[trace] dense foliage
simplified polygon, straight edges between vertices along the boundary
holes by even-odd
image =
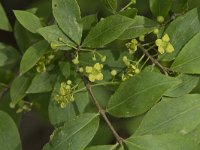
[[[54,131],[49,138],[49,142],[45,144],[43,150],[170,150],[200,150],[200,84],[199,80],[200,70],[200,7],[200,0],[159,0],[139,1],[133,0],[129,1],[115,0],[84,1],[68,0],[54,0],[40,3],[26,10],[13,10],[17,20],[13,29],[10,24],[3,8],[0,4],[0,29],[14,33],[18,48],[0,42],[0,141],[1,149],[8,150],[18,150],[22,149],[20,138],[16,124],[22,114],[37,109],[45,120],[54,126]]]

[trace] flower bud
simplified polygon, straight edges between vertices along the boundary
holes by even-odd
[[[53,43],[50,44],[50,45],[52,49],[57,49],[57,44]]]
[[[72,61],[75,65],[79,64],[79,62],[78,58],[73,59]]]
[[[67,82],[68,85],[71,85],[72,83],[71,79],[70,81],[69,79]]]
[[[140,69],[136,68],[138,69],[135,69],[135,74],[139,74],[140,73]]]
[[[116,70],[112,70],[111,73],[112,76],[116,76],[117,75],[117,71]]]
[[[159,16],[158,15],[157,20],[159,23],[163,23],[164,21],[164,17],[163,16]]]
[[[106,56],[104,56],[101,58],[101,62],[105,62],[106,60]]]
[[[127,56],[123,56],[123,60],[124,62],[128,61],[128,60]]]
[[[9,105],[10,108],[14,109],[15,107],[15,105],[12,101]]]
[[[96,61],[96,57],[94,55],[92,58],[93,61]]]
[[[136,4],[136,0],[131,0],[131,1],[133,5]]]
[[[157,28],[153,30],[153,33],[157,35],[159,32],[159,28],[158,30]]]
[[[80,67],[79,70],[80,73],[83,73],[84,71],[83,67]]]
[[[143,42],[145,39],[144,40],[145,36],[144,35],[140,35],[142,36],[139,36],[139,40]]]

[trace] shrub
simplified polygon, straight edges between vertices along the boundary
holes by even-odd
[[[13,29],[10,25],[2,6],[0,6],[0,29],[7,31],[13,31],[17,42],[18,48],[0,43],[0,71],[1,75],[0,82],[0,100],[2,98],[0,116],[0,144],[2,149],[22,149],[19,133],[15,123],[20,115],[35,109],[47,113],[48,117],[41,114],[42,117],[54,126],[54,130],[43,150],[170,150],[198,150],[200,139],[200,93],[199,89],[200,59],[200,48],[199,44],[200,36],[200,12],[198,0],[149,0],[149,3],[140,1],[132,0],[126,3],[119,0],[104,0],[93,2],[95,6],[86,2],[73,0],[52,0],[52,11],[49,2],[27,10],[13,10],[17,20]],[[150,9],[144,12],[147,5]]]

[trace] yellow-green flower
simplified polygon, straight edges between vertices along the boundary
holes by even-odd
[[[63,82],[61,84],[59,92],[56,96],[55,94],[54,100],[55,98],[55,101],[57,101],[61,108],[65,108],[67,105],[69,103],[73,101],[74,101],[73,89],[71,87],[72,82],[69,80],[68,79],[67,83]]]
[[[123,56],[123,59],[122,59],[126,66],[130,66],[130,60],[126,57],[128,56]]]
[[[131,42],[132,43],[127,43],[126,45],[128,49],[130,54],[136,53],[134,52],[138,49],[137,48],[138,41],[136,39],[132,39]]]
[[[103,65],[99,63],[96,63],[93,67],[91,66],[86,66],[85,70],[88,75],[88,77],[91,82],[95,82],[97,80],[103,80],[103,73],[102,75],[101,71],[103,67]]]
[[[36,71],[39,73],[45,72],[46,70],[46,66],[50,64],[51,62],[55,57],[54,52],[50,52],[42,56],[39,60],[36,65]]]
[[[128,73],[127,71],[128,76],[132,77],[135,73],[135,71],[137,68],[135,65],[131,64],[128,68]]]
[[[165,34],[161,39],[157,39],[155,42],[156,46],[158,46],[158,51],[160,54],[164,54],[166,50],[167,53],[172,53],[174,51],[174,47],[173,46],[170,42],[170,36],[169,38],[168,34]]]
[[[36,64],[36,70],[38,73],[42,73],[46,71],[46,66],[44,62],[40,62]]]
[[[124,81],[128,79],[129,79],[129,78],[134,76],[134,74],[136,74],[140,73],[140,69],[136,66],[132,64],[129,66],[128,65],[128,69],[126,73],[127,74],[122,74],[122,81]]]

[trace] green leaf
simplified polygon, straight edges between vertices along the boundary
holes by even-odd
[[[113,92],[112,90],[112,86],[110,85],[111,86],[107,85],[107,86],[105,85],[101,85],[103,86],[92,87],[92,90],[95,96],[99,102],[102,107],[105,108],[107,106],[108,100],[111,96]],[[92,106],[94,109],[93,105],[92,103]]]
[[[90,47],[94,48],[98,47],[102,47],[107,44],[117,39],[133,22],[133,19],[119,15],[112,15],[114,16],[110,16],[100,21],[96,26],[92,28],[88,35],[85,39],[82,45],[82,46],[86,47]]]
[[[21,118],[20,119],[20,114],[16,113],[16,110],[15,109],[11,109],[10,104],[11,102],[10,93],[9,91],[5,93],[1,99],[0,106],[0,110],[5,112],[6,113],[10,116],[11,116],[15,123],[18,124]],[[1,92],[3,90],[1,89],[0,89]],[[5,89],[5,84],[4,87]]]
[[[112,115],[118,117],[130,117],[139,115],[149,110],[155,103],[159,101],[163,94],[170,88],[174,86],[179,83],[180,83],[179,80],[153,72],[143,72],[122,83],[116,91],[112,96],[109,101],[107,111]]]
[[[24,74],[25,73],[35,66],[35,65],[39,60],[46,52],[50,50],[49,45],[47,42],[42,40],[43,41],[40,41],[36,43],[27,49],[22,58],[20,65],[20,74]]]
[[[85,150],[115,150],[117,145],[103,145],[99,146],[94,146],[86,148]]]
[[[65,44],[63,43],[60,41],[59,42],[59,38],[65,39],[64,40],[65,42],[70,45],[75,46],[75,45],[61,30],[57,25],[52,25],[50,26],[49,26],[38,29],[38,33],[43,36],[43,38],[49,42],[50,44],[53,43],[57,45],[60,45]],[[71,47],[65,46],[60,46],[59,49],[63,50],[67,50],[71,49]]]
[[[11,98],[12,102],[15,105],[16,104],[23,99],[26,95],[26,91],[28,88],[31,82],[31,77],[29,75],[23,74],[25,75],[19,76],[16,78],[15,79],[12,84],[11,86],[10,93]]]
[[[35,15],[36,15],[40,18],[45,22],[49,22],[49,19],[52,18],[52,1],[39,1],[35,2],[28,6],[32,8],[36,8],[36,10]]]
[[[53,10],[53,14],[58,24],[63,31],[65,33],[74,41],[78,44],[80,44],[81,40],[82,32],[82,25],[79,23],[81,22],[80,9],[76,0],[53,0],[52,3]]]
[[[72,120],[73,118],[74,117],[79,114],[84,112],[85,108],[89,102],[89,97],[87,92],[85,91],[75,94],[75,101],[72,103],[70,103],[66,106],[67,107],[62,109],[59,104],[55,101],[54,96],[59,92],[60,86],[60,85],[62,81],[60,77],[59,76],[54,86],[54,89],[52,93],[51,98],[49,105],[49,109],[48,107],[50,122],[55,126],[57,126],[63,123],[64,122]]]
[[[3,30],[8,31],[12,31],[12,28],[7,17],[2,5],[1,4],[0,2],[0,15],[1,13],[0,18],[1,22],[0,23],[0,29]]]
[[[160,103],[156,104],[147,114],[144,118],[141,124],[135,134],[136,135],[154,134],[173,133],[183,134],[184,135],[188,133],[193,130],[196,126],[200,124],[200,117],[199,119],[200,111],[200,103],[199,98],[200,100],[200,95],[196,94],[189,94],[191,95],[186,95],[181,97],[175,98],[163,98]]]
[[[17,45],[23,54],[27,49],[28,47],[29,49],[29,45],[30,46],[41,39],[43,39],[37,34],[31,33],[31,32],[27,30],[17,21],[16,20],[14,27],[14,33],[15,39],[17,43]]]
[[[70,122],[66,122],[64,126],[59,128],[55,130],[52,136],[52,138],[48,144],[46,144],[43,150],[66,150],[64,149],[71,150],[85,150],[83,149],[87,146],[94,136],[98,128],[99,124],[99,119],[97,116],[97,114],[84,114],[77,117],[71,121]]]
[[[188,6],[188,0],[173,0],[172,11],[176,13],[180,13],[186,10]]]
[[[199,135],[200,131],[200,123],[197,127],[187,134],[185,136],[190,138],[197,143],[200,144],[200,133]]]
[[[124,127],[130,135],[131,134],[132,134],[136,131],[140,124],[146,114],[145,112],[144,114],[134,117],[129,118],[122,120],[124,121],[123,125],[124,123]]]
[[[172,70],[183,73],[196,74],[200,74],[200,67],[199,69],[200,61],[200,47],[199,43],[200,33],[199,33],[196,35],[186,44],[177,57],[171,67]]]
[[[169,61],[174,60],[180,51],[189,40],[200,31],[200,18],[199,20],[200,12],[200,8],[195,8],[184,15],[179,17],[172,22],[170,24],[167,29],[166,28],[165,34],[167,33],[169,36],[172,44],[175,49],[175,50],[173,53],[169,54],[162,54],[164,55],[160,56],[160,60],[165,61]]]
[[[197,76],[188,75],[184,74],[181,74],[175,78],[182,80],[182,83],[178,84],[177,86],[173,87],[166,92],[165,95],[165,96],[174,97],[179,97],[189,93],[190,92],[196,87],[199,81],[199,77]]]
[[[18,63],[20,59],[20,55],[16,49],[11,46],[5,46],[4,48],[0,49],[0,66],[5,66],[16,65],[16,63]]]
[[[22,148],[20,138],[17,127],[13,120],[9,115],[4,112],[0,111],[0,141],[1,149],[8,150],[22,150]]]
[[[90,146],[105,145],[105,143],[111,143],[109,142],[113,140],[113,134],[112,132],[105,121],[102,121],[100,124],[98,129],[94,137],[90,143],[89,147]],[[87,110],[86,112],[94,113],[95,112],[91,112],[89,109],[89,111]],[[95,108],[96,109],[95,113],[98,113],[97,109]],[[94,108],[94,105],[93,106]],[[105,138],[102,138],[103,137]]]
[[[56,75],[51,73],[52,74],[50,74],[46,72],[38,74],[33,78],[33,79],[27,91],[25,92],[28,93],[39,93],[48,92],[52,90],[53,88],[54,81],[56,77]]]
[[[30,31],[30,32],[35,33],[36,33],[39,28],[42,28],[42,25],[39,18],[32,13],[25,11],[19,10],[15,10],[14,13],[17,19],[23,27]]]
[[[83,26],[83,30],[90,30],[93,26],[94,25],[98,22],[97,15],[95,14],[91,14],[93,15],[89,15],[82,18],[81,21]]]
[[[158,25],[157,23],[150,19],[142,16],[136,16],[133,20],[133,22],[131,26],[129,26],[129,28],[118,38],[122,40],[128,39],[131,39],[136,38],[140,36],[148,33],[153,31]]]
[[[117,5],[117,0],[102,0],[102,2],[106,9],[113,13],[116,13]]]
[[[132,9],[127,9],[122,11],[117,14],[128,17],[133,19],[133,17],[134,19],[137,14],[138,10],[135,8],[130,8]]]
[[[8,58],[6,55],[7,54],[2,53],[0,49],[0,67],[4,66],[5,65]]]
[[[200,6],[200,1],[198,0],[188,0],[188,8],[191,9],[196,8]]]
[[[153,14],[153,15],[157,17],[157,16],[161,16],[166,17],[168,14],[172,6],[172,0],[149,0],[150,7],[151,11]]]
[[[124,150],[126,149],[122,146],[117,150]]]
[[[126,145],[129,150],[198,150],[199,148],[199,146],[194,142],[190,139],[179,135],[173,134],[164,134],[162,135],[147,135],[143,136],[131,137],[129,139],[125,140]]]
[[[61,71],[63,76],[67,79],[69,78],[71,70],[70,72],[70,63],[65,61],[60,61],[59,63],[59,67]]]

